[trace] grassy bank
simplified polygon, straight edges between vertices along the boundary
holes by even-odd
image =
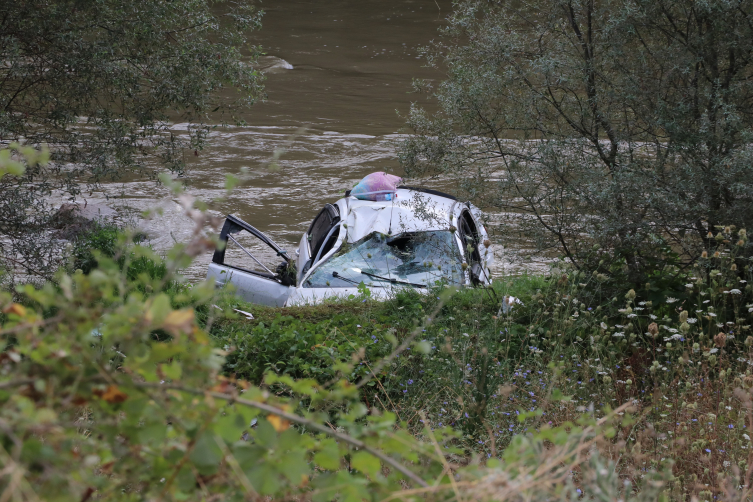
[[[641,288],[618,287],[604,274],[585,275],[569,268],[555,269],[548,276],[519,276],[496,281],[491,291],[437,289],[425,295],[406,291],[383,303],[362,297],[318,306],[275,309],[249,305],[227,296],[218,307],[229,313],[234,308],[254,313],[255,320],[223,314],[209,327],[213,339],[229,353],[226,373],[261,384],[266,372],[315,379],[324,385],[342,375],[355,384],[408,336],[415,333],[420,344],[398,355],[360,390],[362,402],[371,409],[393,412],[413,434],[421,435],[424,426],[451,426],[463,434],[458,442],[465,452],[457,461],[496,457],[516,437],[575,421],[584,414],[598,419],[623,402],[636,404],[635,419],[616,428],[604,448],[622,476],[640,476],[643,471],[670,467],[674,476],[668,493],[678,500],[690,494],[707,499],[727,482],[741,484],[750,466],[752,360],[750,267],[741,272],[730,255],[705,260],[687,274],[668,268]],[[499,300],[508,294],[523,300],[508,314],[501,313]]]

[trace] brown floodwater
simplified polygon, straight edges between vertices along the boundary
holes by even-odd
[[[266,54],[259,59],[259,66],[265,73],[267,99],[241,114],[248,126],[217,128],[210,134],[207,148],[191,160],[184,182],[188,193],[207,201],[223,196],[225,175],[246,172],[244,184],[216,206],[219,213],[234,214],[263,231],[284,248],[293,250],[310,222],[325,203],[334,201],[365,175],[376,170],[402,174],[395,155],[396,144],[405,133],[404,124],[411,102],[421,102],[426,97],[411,92],[413,78],[442,80],[442,71],[426,68],[419,49],[438,36],[438,29],[452,9],[450,0],[289,0],[260,3],[265,13],[262,29],[251,34],[249,42],[260,45]],[[93,202],[105,202],[108,206],[142,210],[159,207],[163,215],[141,223],[155,248],[162,251],[187,238],[193,228],[171,195],[162,187],[150,180],[105,184],[105,192],[89,198]],[[202,257],[185,272],[190,279],[203,278],[210,255]],[[274,153],[278,151],[277,169],[269,169]],[[175,124],[176,131],[185,130],[185,124]],[[499,255],[497,268],[506,261]]]

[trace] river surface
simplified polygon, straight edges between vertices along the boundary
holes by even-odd
[[[221,213],[234,214],[263,231],[284,248],[293,251],[314,216],[326,202],[333,202],[365,175],[378,170],[401,175],[395,152],[396,144],[406,132],[403,122],[411,103],[427,99],[410,91],[413,78],[442,80],[441,71],[426,68],[419,49],[438,36],[438,29],[452,9],[450,0],[287,0],[260,4],[265,12],[262,29],[251,34],[250,42],[261,46],[266,54],[258,61],[266,76],[266,102],[256,104],[242,116],[249,126],[217,128],[210,135],[207,148],[191,160],[184,182],[187,192],[206,201],[223,196],[225,175],[246,172],[245,182],[215,208]],[[163,215],[141,223],[155,248],[162,251],[191,235],[192,224],[166,189],[151,180],[106,184],[103,193],[89,197],[91,202],[105,202],[108,206],[141,210],[159,208]],[[185,273],[191,281],[203,278],[212,255],[201,256]],[[496,272],[506,273],[502,246],[498,244]],[[269,169],[274,153],[278,152],[277,169]],[[185,129],[185,124],[175,124],[175,130]],[[431,188],[449,189],[439,183]]]

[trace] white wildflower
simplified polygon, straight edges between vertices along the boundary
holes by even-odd
[[[746,433],[743,434],[744,439],[748,440],[749,442],[750,440],[750,436]]]
[[[711,317],[716,317],[716,314],[712,312],[709,312],[707,315]]]
[[[687,321],[689,324],[693,324],[697,322],[697,319],[695,318],[688,318]]]
[[[730,290],[729,293],[738,295],[741,294],[741,290],[735,288]]]
[[[608,327],[606,323],[605,322],[601,322],[600,325],[601,328],[606,330]]]
[[[716,354],[714,353],[718,352],[718,348],[713,348],[709,350],[710,355],[711,354]]]
[[[691,283],[687,283],[689,284],[685,284],[685,287],[689,289],[691,289],[695,286]]]
[[[627,315],[628,318],[633,318],[637,317],[637,314],[632,313]]]
[[[678,299],[671,297],[667,297],[666,300],[666,302],[670,304],[678,301]]]
[[[624,337],[624,332],[617,332],[612,335],[614,337]]]

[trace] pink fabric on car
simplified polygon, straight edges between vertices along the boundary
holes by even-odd
[[[351,191],[350,195],[362,200],[377,201],[393,200],[397,186],[403,181],[400,177],[382,172],[375,172],[364,177]]]

